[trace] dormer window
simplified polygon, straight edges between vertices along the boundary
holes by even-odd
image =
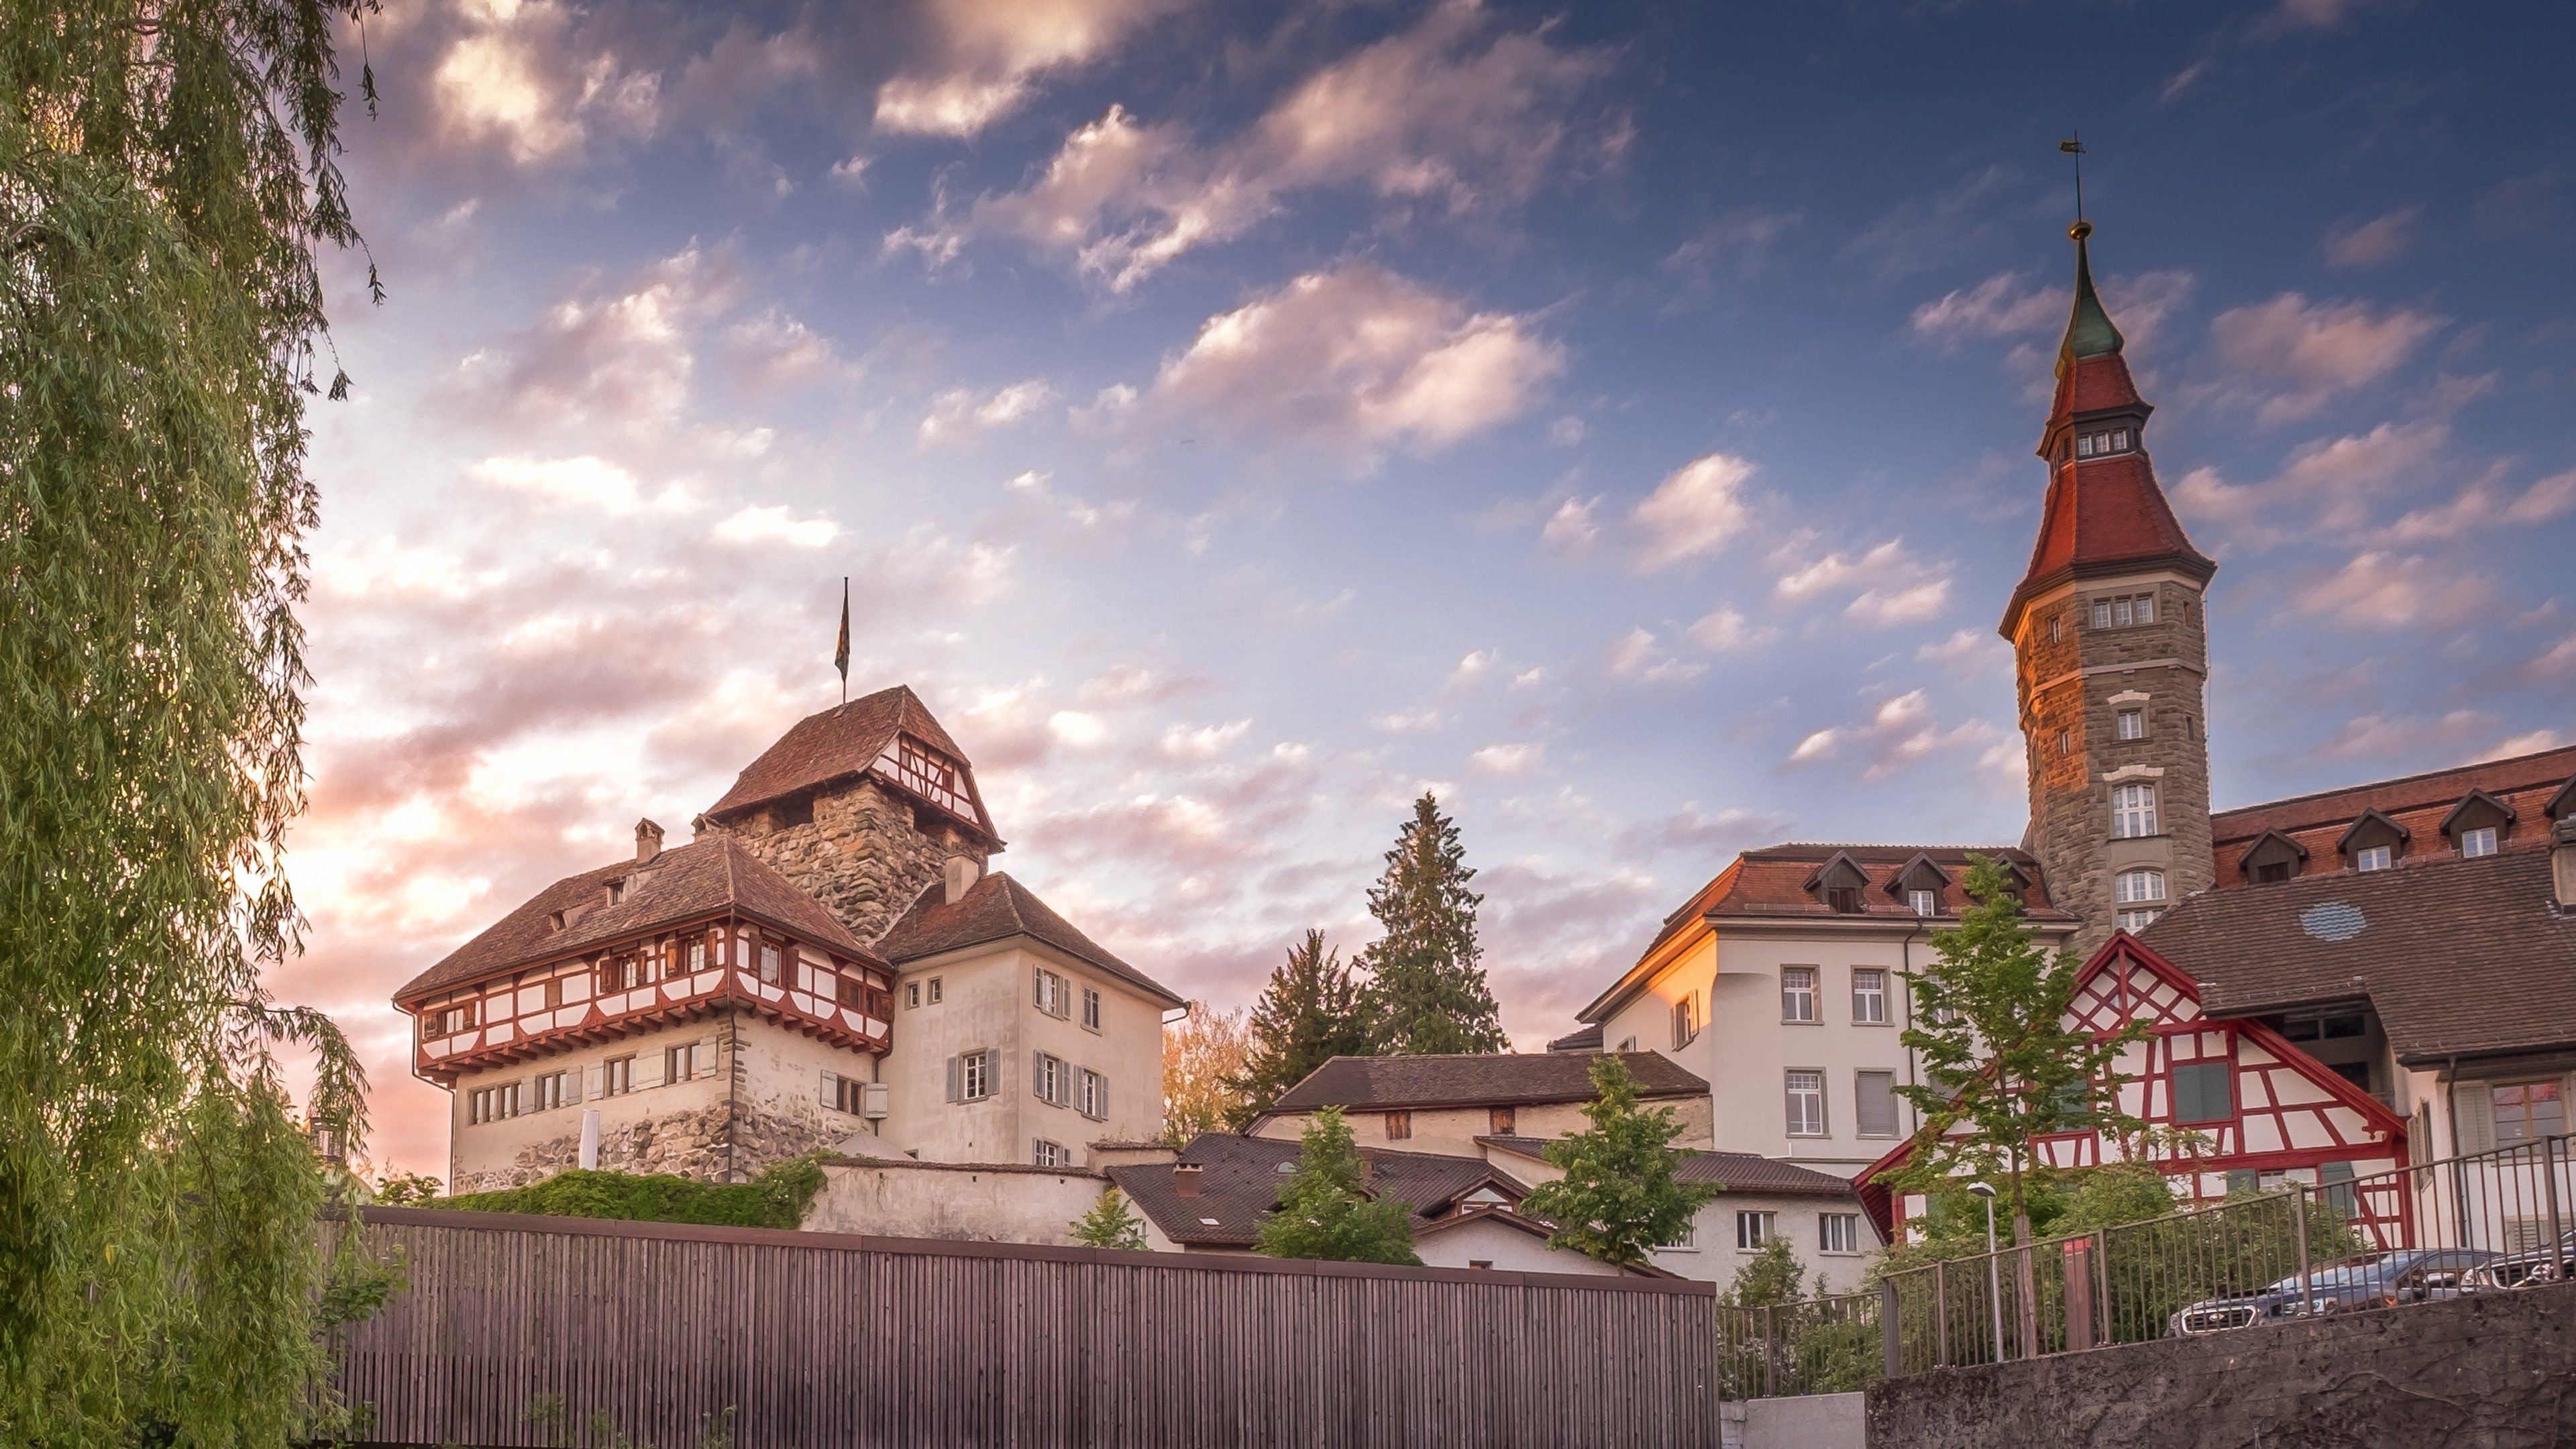
[[[2498,831],[2496,827],[2487,826],[2463,831],[2459,837],[2459,852],[2465,858],[2477,858],[2496,854],[2498,849]]]
[[[2080,436],[2077,440],[2076,452],[2078,457],[2091,457],[2094,452],[2094,437],[2088,434]]]
[[[1870,875],[1845,852],[1837,851],[1806,879],[1804,887],[1815,899],[1837,914],[1857,914],[1863,911],[1862,893],[1870,883]]]
[[[622,903],[626,897],[627,883],[623,878],[607,882],[605,889],[607,904],[613,906]]]
[[[2407,843],[2408,831],[2377,809],[2367,809],[2337,843],[2350,869],[2357,871],[2379,871],[2391,868]]]
[[[2353,854],[2354,870],[2363,872],[2386,870],[2393,866],[2393,847],[2388,845],[2378,845],[2360,848]]]
[[[2472,790],[2443,819],[2440,828],[2462,858],[2479,858],[2497,853],[2503,837],[2516,819],[2518,811],[2484,790]]]
[[[548,918],[549,931],[559,932],[566,928],[567,920],[566,911],[558,910],[551,913]]]
[[[1858,886],[1831,886],[1826,890],[1828,908],[1837,913],[1858,913],[1862,910],[1861,891]]]
[[[1927,889],[1908,890],[1907,899],[1909,907],[1918,917],[1929,917],[1938,913],[1938,892]]]

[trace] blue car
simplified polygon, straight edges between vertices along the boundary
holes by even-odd
[[[2196,1336],[2317,1315],[2453,1298],[2463,1291],[2465,1276],[2502,1256],[2491,1251],[2463,1249],[2416,1249],[2366,1255],[2311,1269],[2309,1294],[2303,1295],[2301,1277],[2293,1275],[2251,1294],[2207,1300],[2184,1307],[2169,1318],[2170,1336]]]

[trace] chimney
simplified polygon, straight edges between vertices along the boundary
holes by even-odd
[[[945,904],[954,905],[978,882],[982,874],[982,864],[972,856],[956,855],[946,859],[943,870]]]
[[[1201,1196],[1201,1165],[1192,1163],[1176,1163],[1173,1170],[1173,1183],[1176,1196],[1184,1198],[1197,1198]]]
[[[2553,868],[2556,902],[2563,911],[2576,911],[2576,814],[2555,822],[2553,829]]]
[[[650,819],[640,819],[635,828],[636,845],[635,858],[636,863],[643,864],[653,861],[661,851],[664,834],[663,829]]]

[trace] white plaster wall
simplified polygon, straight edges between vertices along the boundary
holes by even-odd
[[[1474,1221],[1416,1238],[1415,1251],[1427,1267],[1468,1268],[1481,1261],[1492,1270],[1622,1277],[1622,1271],[1577,1252],[1549,1248],[1544,1240],[1495,1221]]]
[[[703,1019],[594,1045],[579,1046],[536,1061],[466,1073],[450,1091],[451,1141],[449,1183],[452,1190],[470,1190],[456,1185],[511,1168],[522,1149],[539,1147],[569,1135],[578,1136],[584,1109],[600,1111],[603,1137],[616,1130],[722,1104],[728,1089],[721,1045],[726,1030],[719,1019]],[[578,1100],[559,1108],[495,1122],[468,1124],[468,1103],[474,1090],[569,1069],[579,1082]],[[694,1040],[708,1045],[713,1062],[691,1081],[667,1084],[661,1081],[666,1047]],[[602,1097],[602,1064],[611,1058],[635,1056],[635,1091],[615,1097]]]
[[[1899,973],[1908,958],[1901,933],[1872,937],[1850,934],[1801,936],[1740,933],[1731,928],[1721,932],[1708,1029],[1700,1037],[1706,1053],[1688,1064],[1709,1080],[1714,1106],[1712,1144],[1718,1150],[1751,1153],[1849,1177],[1891,1149],[1916,1128],[1919,1114],[1900,1100],[1895,1134],[1865,1138],[1857,1135],[1857,1072],[1892,1071],[1899,1086],[1919,1080],[1911,1055],[1898,1040],[1908,1006]],[[1820,1070],[1825,1076],[1825,1136],[1792,1138],[1787,1131],[1785,1076],[1789,1070]],[[1811,1024],[1782,1021],[1780,968],[1803,964],[1818,969],[1818,1020]],[[1852,974],[1856,967],[1888,971],[1888,1025],[1853,1022]],[[1929,946],[1919,939],[1912,944],[1912,961],[1918,967],[1929,963]]]
[[[1704,933],[1647,983],[1643,990],[1603,1023],[1603,1045],[1606,1050],[1622,1050],[1633,1039],[1635,1050],[1661,1052],[1704,1079],[1714,1047],[1706,1027],[1713,1006],[1710,995],[1717,969],[1718,953],[1715,937]],[[1694,997],[1703,1029],[1687,1044],[1675,1043],[1673,1008],[1686,994]]]
[[[812,1146],[799,1145],[785,1155],[836,1145],[855,1136],[877,1141],[870,1124],[860,1115],[842,1112],[825,1097],[824,1074],[867,1082],[878,1080],[879,1067],[872,1053],[838,1046],[745,1014],[737,1017],[736,1061],[738,1101],[748,1110],[746,1120],[794,1126],[812,1134]]]
[[[906,1237],[1062,1245],[1074,1245],[1070,1224],[1092,1209],[1108,1184],[1106,1179],[1085,1171],[1040,1171],[1026,1168],[918,1163],[825,1165],[825,1183],[803,1222],[804,1230]]]
[[[1655,1250],[1649,1257],[1654,1266],[1686,1278],[1726,1285],[1753,1254],[1736,1249],[1736,1211],[1774,1211],[1776,1229],[1788,1239],[1807,1276],[1823,1272],[1829,1293],[1857,1292],[1868,1265],[1878,1252],[1879,1240],[1857,1200],[1722,1192],[1696,1215],[1691,1243]],[[1860,1252],[1827,1254],[1821,1250],[1820,1216],[1827,1212],[1857,1214]],[[1547,1163],[1512,1153],[1492,1152],[1487,1159],[1504,1173],[1532,1186],[1561,1178],[1563,1173]]]

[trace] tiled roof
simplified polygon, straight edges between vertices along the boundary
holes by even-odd
[[[2377,809],[2410,833],[2412,850],[2423,854],[2447,847],[2440,834],[2441,821],[2473,790],[2485,791],[2519,816],[2504,845],[2544,844],[2548,837],[2547,805],[2576,774],[2576,745],[2212,812],[2212,831],[2218,883],[2223,889],[2243,882],[2238,866],[2248,846],[2267,832],[2277,831],[2311,852],[2313,869],[2336,869],[2335,841],[2366,810]]]
[[[710,817],[724,817],[809,788],[867,771],[898,734],[908,734],[964,767],[971,763],[909,687],[898,685],[801,719],[747,767],[721,799],[705,813]]]
[[[402,987],[394,996],[398,1003],[579,951],[584,947],[644,933],[730,909],[739,909],[855,959],[877,961],[831,913],[729,837],[711,834],[686,845],[663,850],[649,863],[624,861],[557,881]],[[608,884],[626,881],[623,899],[612,905],[605,901]],[[567,916],[563,930],[554,929],[549,918],[559,910]]]
[[[1532,1054],[1469,1054],[1418,1056],[1344,1056],[1331,1058],[1285,1092],[1271,1109],[1275,1112],[1304,1112],[1328,1106],[1365,1109],[1503,1106],[1592,1101],[1596,1095],[1588,1074],[1597,1053],[1551,1052]],[[1657,1052],[1622,1054],[1642,1097],[1698,1096],[1708,1091],[1706,1082]]]
[[[1597,1022],[1579,1028],[1563,1036],[1551,1039],[1546,1045],[1549,1052],[1596,1052],[1602,1049],[1604,1027]]]
[[[878,953],[897,965],[954,950],[1025,936],[1089,963],[1172,1006],[1185,1005],[1185,1000],[1098,945],[1004,872],[985,873],[954,905],[946,902],[942,883],[933,883],[875,945]]]
[[[2022,606],[2032,597],[2073,577],[2162,563],[2201,580],[2214,573],[2216,565],[2192,545],[2157,482],[2147,453],[2134,452],[2068,462],[2055,466],[2030,564],[2008,607],[2002,631],[2008,639]],[[2082,364],[2079,370],[2102,366],[2100,362]]]
[[[1692,1149],[1677,1149],[1685,1159],[1676,1169],[1676,1176],[1684,1182],[1715,1185],[1729,1191],[1768,1195],[1848,1197],[1853,1193],[1851,1182],[1798,1164],[1751,1154]],[[1496,1135],[1476,1137],[1477,1142],[1541,1162],[1549,1139]]]
[[[1185,1246],[1248,1247],[1255,1241],[1259,1219],[1274,1208],[1301,1148],[1298,1142],[1211,1132],[1195,1139],[1179,1154],[1178,1163],[1200,1166],[1199,1196],[1183,1198],[1176,1189],[1174,1164],[1144,1164],[1110,1167],[1106,1173],[1166,1236]],[[1526,1189],[1522,1183],[1477,1158],[1363,1148],[1358,1149],[1370,1168],[1369,1189],[1374,1196],[1397,1198],[1415,1206],[1417,1225],[1480,1185],[1492,1183],[1515,1203]]]
[[[2202,984],[2204,1009],[2218,1016],[2241,1016],[2368,997],[2399,1060],[2422,1064],[2451,1056],[2576,1047],[2576,915],[2554,907],[2550,853],[2525,849],[2474,859],[2429,856],[2377,872],[2311,875],[2280,883],[2200,893],[2180,902],[2141,933],[2142,940]]]

